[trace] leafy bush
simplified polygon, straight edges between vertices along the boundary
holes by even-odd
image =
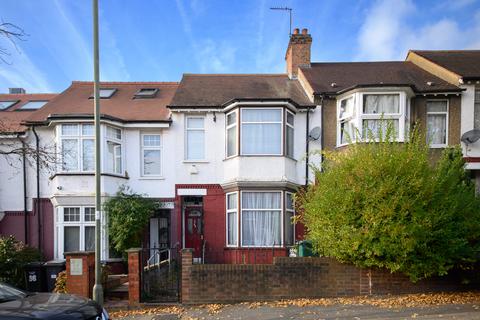
[[[20,241],[16,240],[12,235],[7,237],[0,237],[0,282],[4,282],[20,288],[25,288],[24,268],[27,263],[35,261],[42,261],[42,255],[37,249],[27,246]]]
[[[415,131],[408,143],[399,143],[386,136],[378,143],[354,143],[341,152],[325,152],[324,172],[316,174],[317,183],[296,198],[303,212],[303,219],[308,231],[307,237],[314,243],[314,247],[320,254],[363,267],[384,267],[394,272],[403,272],[414,281],[435,275],[443,275],[455,266],[464,266],[475,261],[479,251],[480,223],[480,200],[475,197],[474,186],[464,169],[464,163],[460,147],[445,149],[440,160],[434,166],[429,155],[430,151],[424,137]]]
[[[116,196],[109,199],[104,203],[104,209],[108,216],[109,226],[109,237],[112,242],[114,249],[118,252],[125,254],[125,250],[135,247],[140,247],[143,232],[149,220],[155,209],[155,203],[150,199],[146,198],[139,194],[132,192],[129,188],[122,186],[117,193]]]

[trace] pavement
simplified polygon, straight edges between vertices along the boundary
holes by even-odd
[[[377,307],[369,305],[343,305],[321,306],[306,306],[302,307],[296,306],[281,307],[277,306],[261,306],[252,308],[245,304],[236,304],[234,305],[227,305],[218,310],[214,311],[204,308],[194,306],[185,308],[181,315],[174,314],[160,313],[153,315],[136,315],[124,317],[116,317],[113,319],[160,320],[172,320],[176,319],[195,320],[215,320],[213,319],[246,320],[303,319],[307,320],[320,319],[352,319],[357,320],[370,319],[445,319],[480,320],[480,306],[472,304],[448,304],[439,306],[403,308],[396,308],[392,309]]]

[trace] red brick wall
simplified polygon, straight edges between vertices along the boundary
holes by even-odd
[[[53,205],[49,199],[40,199],[41,213],[41,224],[42,226],[40,234],[38,231],[38,221],[36,209],[36,199],[34,199],[33,204],[34,211],[27,212],[28,245],[38,248],[39,240],[41,236],[42,247],[40,248],[46,260],[52,260],[54,256],[54,220]],[[24,212],[22,211],[7,211],[4,218],[0,223],[0,235],[7,236],[12,235],[17,239],[25,243]]]
[[[273,264],[238,265],[216,264],[192,264],[191,253],[187,253],[182,256],[182,303],[192,304],[203,303],[225,303],[245,301],[273,300],[295,298],[313,298],[347,296],[375,294],[386,294],[422,292],[464,289],[460,283],[460,279],[452,277],[432,279],[415,283],[410,282],[408,278],[400,274],[392,274],[388,271],[376,269],[362,269],[327,258],[289,258],[283,257],[275,258]]]
[[[140,303],[141,297],[141,266],[140,255],[141,249],[130,249],[127,251],[128,255],[128,287],[129,305],[135,305]]]
[[[83,297],[92,298],[92,294],[95,277],[94,273],[95,259],[95,252],[73,252],[65,254],[66,262],[66,268],[67,276],[66,287],[67,293],[71,294],[75,294]],[[72,275],[70,265],[71,267],[71,262],[69,261],[73,258],[78,259],[82,259],[82,275]]]

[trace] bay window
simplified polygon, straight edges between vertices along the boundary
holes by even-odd
[[[339,100],[337,104],[337,145],[342,146],[352,142],[356,142],[359,138],[364,141],[375,141],[388,134],[389,138],[393,138],[397,141],[403,141],[408,103],[406,93],[402,92],[391,92],[370,93],[356,92],[348,96]]]
[[[431,147],[443,147],[447,145],[448,141],[448,104],[447,100],[428,100],[426,104],[427,118],[427,140],[430,144]]]
[[[62,171],[71,172],[79,172],[77,171],[89,172],[94,170],[94,139],[93,124],[62,124],[60,128],[60,144],[62,160]]]
[[[157,176],[161,175],[161,138],[159,134],[142,134],[142,176]]]
[[[186,133],[186,145],[185,160],[205,160],[205,136],[204,117],[192,116],[188,116],[186,119],[186,125],[185,129]]]
[[[476,86],[474,90],[474,129],[480,129],[480,87],[478,86]]]
[[[106,171],[110,173],[118,174],[122,174],[122,130],[111,126],[107,126],[106,135],[106,148],[107,146],[106,155]]]
[[[294,155],[294,114],[286,109],[285,132],[285,137],[286,143],[285,141],[286,149],[286,156],[292,157],[293,159]]]
[[[61,207],[58,209],[57,222],[57,239],[58,256],[61,257],[65,252],[80,251],[93,251],[95,248],[95,207]]]
[[[237,234],[238,228],[237,224],[238,218],[238,192],[234,192],[226,194],[227,204],[226,202],[227,214],[226,220],[227,226],[227,246],[237,246]]]
[[[294,228],[294,221],[293,221],[295,214],[293,198],[293,194],[289,192],[285,192],[285,214],[284,218],[285,238],[285,245],[293,245],[295,240],[294,235],[295,237]]]

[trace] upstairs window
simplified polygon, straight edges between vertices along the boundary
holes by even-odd
[[[232,156],[237,155],[237,111],[235,111],[228,114],[227,113],[226,120],[226,135],[227,145],[226,149],[227,157],[231,157]]]
[[[186,119],[186,125],[185,129],[186,133],[186,149],[185,156],[186,160],[205,160],[205,138],[204,117],[192,116],[187,116]]]
[[[106,155],[106,168],[107,172],[115,174],[122,174],[123,170],[122,165],[122,130],[118,128],[107,126],[106,131],[107,157]]]
[[[142,137],[142,176],[161,176],[161,139],[160,134],[143,134]]]
[[[18,100],[14,100],[16,101],[0,101],[0,111],[9,108],[18,102]]]
[[[39,109],[45,105],[48,101],[28,101],[27,103],[22,106],[18,109],[16,110],[35,110]]]
[[[448,100],[430,100],[426,102],[427,116],[427,139],[431,147],[445,147],[448,142]]]
[[[474,96],[474,128],[476,129],[480,129],[480,87],[478,86],[475,87]]]
[[[94,170],[94,132],[92,124],[62,124],[60,128],[60,143],[62,159],[62,171],[69,172],[89,172]]]
[[[294,114],[286,109],[285,120],[285,141],[286,156],[293,158],[294,156]]]
[[[102,99],[108,99],[110,98],[116,93],[117,89],[115,88],[100,88],[99,91],[99,97]],[[94,98],[94,93],[91,93],[93,94],[89,97],[92,99]]]
[[[354,97],[349,97],[349,98],[341,100],[340,104],[339,115],[339,119],[340,135],[339,139],[341,145],[347,144],[350,142],[354,141],[355,137],[354,111]]]
[[[157,89],[159,88],[142,88],[135,93],[134,98],[151,98],[155,97],[159,90]]]
[[[398,139],[400,115],[399,94],[364,94],[363,97],[363,117],[362,115],[363,138],[368,139],[370,134],[375,139],[385,135],[390,124],[391,124],[397,139]]]
[[[282,155],[282,109],[269,109],[245,108],[241,110],[241,151],[242,155]]]

